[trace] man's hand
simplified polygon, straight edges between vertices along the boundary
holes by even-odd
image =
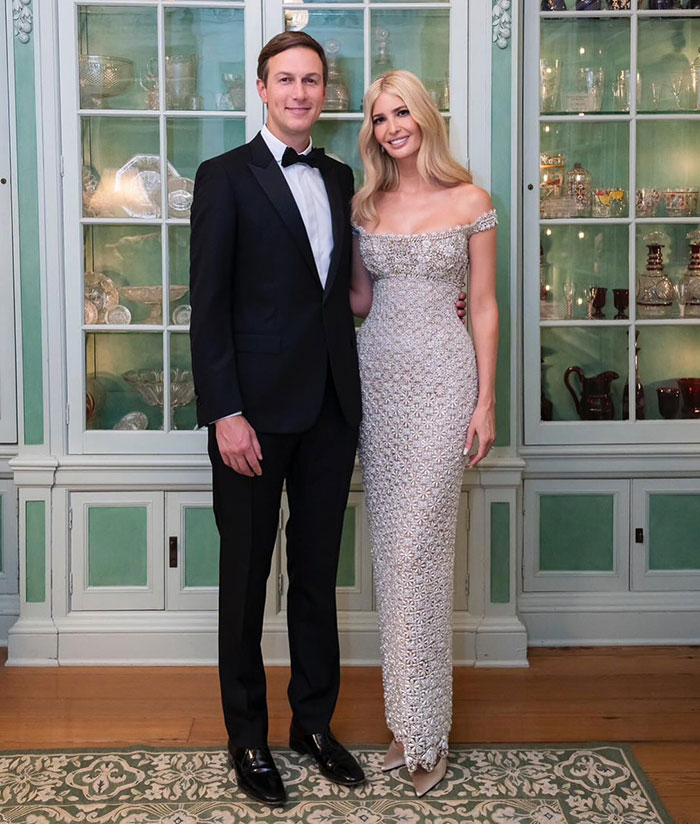
[[[465,324],[466,308],[466,295],[464,292],[460,292],[458,298],[455,302],[456,311],[459,318]]]
[[[217,442],[220,454],[225,464],[240,474],[250,477],[263,475],[260,463],[263,457],[261,448],[254,429],[242,415],[217,420],[215,425]]]

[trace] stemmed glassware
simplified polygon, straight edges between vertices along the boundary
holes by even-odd
[[[565,319],[573,319],[574,298],[576,293],[576,283],[571,281],[567,281],[562,284],[563,297],[564,296],[566,303],[566,312]]]

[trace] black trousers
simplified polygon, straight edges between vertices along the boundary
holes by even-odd
[[[237,473],[223,463],[217,446],[214,427],[209,428],[209,453],[212,465],[214,512],[220,536],[219,633],[219,670],[223,710],[230,742],[235,746],[255,747],[266,744],[268,727],[265,679],[261,643],[266,588],[278,527],[282,488],[285,481],[290,513],[286,528],[288,586],[287,611],[291,672],[288,694],[295,725],[305,732],[319,732],[329,725],[336,703],[339,686],[339,658],[335,590],[342,527],[359,430],[345,421],[329,374],[324,400],[316,422],[307,432],[291,434],[257,433],[263,456],[261,476],[250,478]]]

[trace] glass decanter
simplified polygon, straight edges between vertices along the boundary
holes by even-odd
[[[389,29],[383,26],[376,27],[375,35],[377,44],[376,53],[374,60],[374,69],[377,74],[383,74],[393,68],[393,58],[389,50],[390,36]]]
[[[324,106],[324,111],[347,111],[350,106],[350,98],[348,88],[342,73],[337,65],[337,58],[341,46],[340,42],[334,39],[329,39],[325,45],[325,50],[328,57],[328,76],[326,88],[326,96]]]
[[[683,294],[684,311],[681,315],[696,317],[700,316],[700,229],[689,232],[686,236],[690,243],[691,253],[687,268],[680,281],[679,294]]]
[[[668,237],[662,232],[654,231],[645,235],[643,239],[648,248],[648,257],[645,271],[639,274],[637,281],[636,301],[638,309],[638,313],[641,318],[651,318],[666,317],[670,315],[674,292],[672,283],[664,271],[662,250],[668,241]]]
[[[592,181],[590,172],[583,167],[580,163],[575,163],[572,169],[565,173],[565,188],[566,194],[574,200],[576,210],[575,217],[590,217],[592,205]]]

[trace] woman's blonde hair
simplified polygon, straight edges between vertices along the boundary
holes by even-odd
[[[390,93],[402,99],[414,120],[420,128],[422,137],[417,159],[418,172],[425,180],[450,187],[466,182],[472,182],[472,175],[453,158],[450,152],[446,128],[443,119],[432,98],[420,80],[413,73],[403,70],[393,70],[384,74],[372,83],[365,94],[363,105],[364,117],[358,140],[360,156],[364,165],[365,181],[353,200],[352,220],[359,224],[376,224],[378,218],[375,205],[375,197],[378,192],[396,190],[399,182],[398,166],[392,157],[384,152],[375,138],[372,118],[374,106],[381,93]]]

